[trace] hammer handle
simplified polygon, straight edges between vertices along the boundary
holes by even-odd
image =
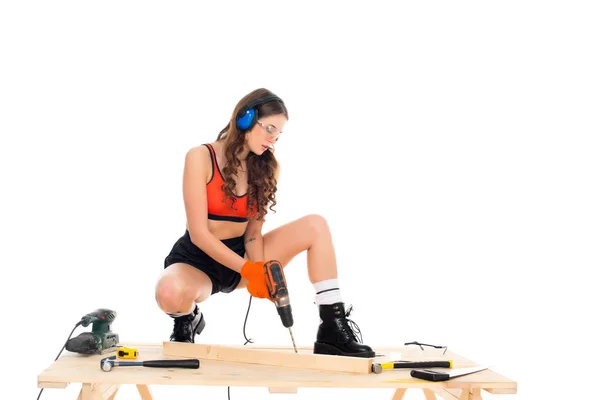
[[[423,361],[419,362],[407,362],[393,363],[393,369],[406,368],[424,368],[431,367],[452,368],[452,364],[451,361]]]
[[[167,368],[184,368],[195,369],[199,368],[199,359],[183,359],[181,360],[153,360],[143,361],[142,364],[144,367]]]

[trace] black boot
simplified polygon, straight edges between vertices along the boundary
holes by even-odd
[[[187,315],[178,317],[174,317],[174,326],[173,331],[170,337],[170,341],[194,343],[194,336],[201,333],[205,326],[205,321],[202,313],[200,313],[197,305],[196,305],[193,312]]]
[[[351,314],[352,307],[345,313],[344,303],[339,302],[331,305],[319,305],[319,312],[322,322],[319,326],[317,335],[317,339],[314,345],[314,354],[322,354],[348,356],[369,358],[375,357],[375,353],[369,346],[362,344],[362,335],[359,340],[356,333],[361,334],[355,322],[347,318]],[[350,322],[356,329],[356,331],[348,325]]]

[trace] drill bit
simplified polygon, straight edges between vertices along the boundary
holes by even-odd
[[[294,337],[292,331],[291,327],[289,327],[290,334],[292,341],[294,347],[295,353],[298,353]]]

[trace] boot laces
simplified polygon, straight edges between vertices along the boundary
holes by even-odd
[[[171,340],[176,339],[183,338],[187,338],[191,336],[192,330],[192,323],[194,319],[194,313],[191,314],[174,318],[174,324],[173,331],[170,337]]]
[[[353,305],[350,305],[348,309],[345,313],[344,321],[347,322],[342,324],[344,331],[357,342],[362,343],[363,341],[361,332],[357,324],[352,320],[348,318],[353,310]]]

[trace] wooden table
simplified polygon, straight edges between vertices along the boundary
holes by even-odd
[[[514,394],[518,390],[516,382],[489,369],[443,382],[430,382],[410,377],[410,370],[385,370],[379,374],[360,374],[337,372],[323,372],[293,368],[268,366],[207,360],[200,360],[200,369],[160,369],[156,368],[116,366],[109,373],[100,369],[100,360],[115,353],[88,356],[66,352],[38,376],[38,388],[66,388],[69,383],[82,383],[78,399],[87,400],[114,399],[120,386],[126,384],[136,385],[142,400],[153,399],[148,385],[183,385],[247,387],[267,387],[271,393],[296,393],[298,388],[395,388],[392,400],[401,400],[408,389],[423,390],[426,400],[435,400],[437,395],[445,399],[481,400],[481,389],[493,394]],[[416,345],[390,348],[375,348],[378,355],[372,362],[385,362],[400,356],[404,360],[453,359],[453,368],[473,367],[478,364],[448,350],[442,357],[443,350],[426,348],[422,350]],[[146,344],[124,343],[128,347],[136,347],[140,350],[138,361],[157,359],[173,359],[182,357],[169,357],[163,355],[162,344]],[[310,348],[303,347],[298,351],[311,352]]]

